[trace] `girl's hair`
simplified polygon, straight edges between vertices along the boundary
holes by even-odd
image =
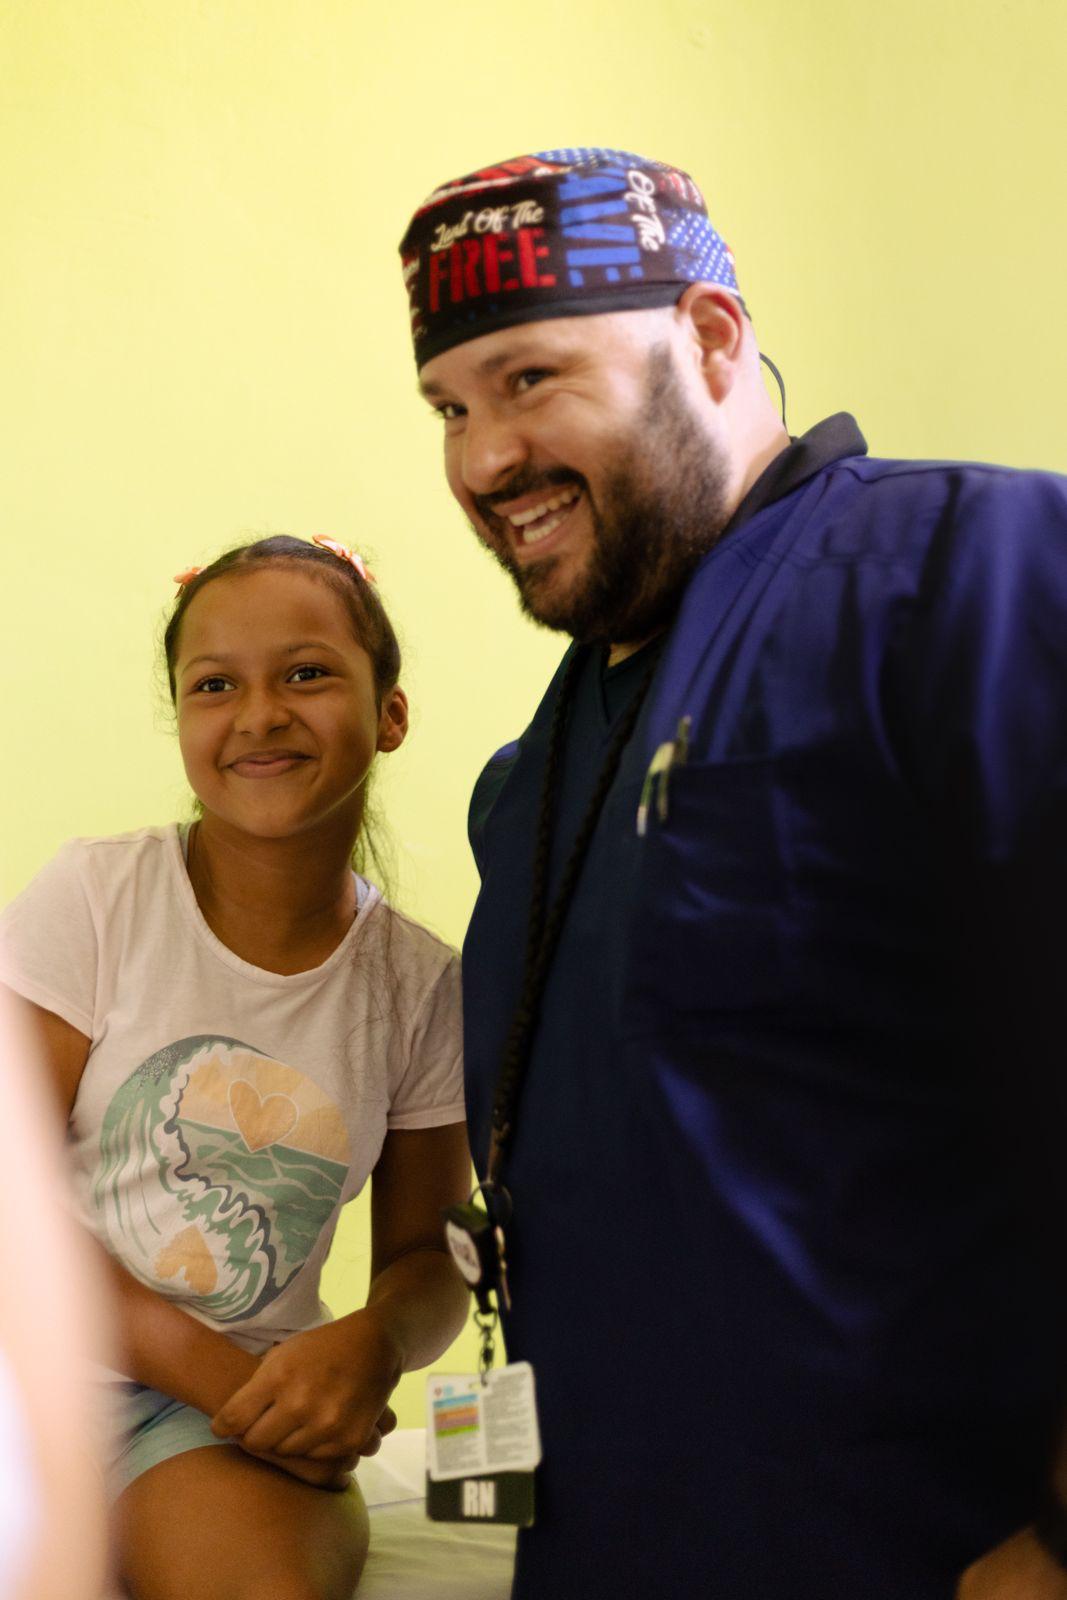
[[[399,680],[401,661],[399,645],[394,630],[372,583],[367,582],[348,561],[306,541],[286,535],[274,535],[227,551],[186,583],[179,592],[164,632],[163,647],[172,702],[177,694],[174,672],[183,618],[194,597],[210,582],[225,575],[269,568],[284,568],[299,563],[300,570],[330,586],[347,608],[356,639],[372,660],[378,708]]]
[[[332,588],[347,609],[355,637],[371,659],[378,709],[400,678],[401,654],[396,634],[373,584],[364,579],[347,560],[308,542],[288,535],[274,535],[228,550],[181,587],[163,634],[163,649],[171,701],[176,699],[175,667],[183,618],[194,597],[209,583],[226,575],[270,568],[296,568]],[[381,844],[377,822],[369,813],[364,785],[364,811],[352,862],[362,876],[371,863],[382,890],[388,890],[392,867]]]

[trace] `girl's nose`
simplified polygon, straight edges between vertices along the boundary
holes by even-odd
[[[235,721],[235,731],[260,737],[290,725],[292,721],[292,714],[282,694],[268,686],[248,688],[241,699]]]

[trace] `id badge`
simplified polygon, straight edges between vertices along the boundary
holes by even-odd
[[[525,1361],[493,1369],[484,1376],[431,1374],[427,1381],[427,1515],[434,1521],[501,1523],[528,1528],[534,1521],[534,1472],[542,1456],[537,1416],[533,1368]]]

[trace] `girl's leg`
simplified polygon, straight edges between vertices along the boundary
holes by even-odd
[[[133,1600],[319,1600],[351,1600],[366,1557],[369,1521],[360,1492],[354,1487],[337,1493],[308,1486],[231,1445],[190,1450],[153,1466],[126,1488],[118,1501],[119,1570]]]

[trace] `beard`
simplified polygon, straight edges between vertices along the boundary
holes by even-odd
[[[668,345],[655,346],[649,354],[643,400],[635,422],[617,444],[606,470],[600,506],[594,504],[586,479],[564,467],[517,479],[493,499],[514,498],[550,485],[578,485],[583,490],[594,527],[586,566],[564,592],[553,592],[552,579],[558,557],[518,564],[502,534],[487,547],[514,580],[523,612],[542,625],[569,633],[578,642],[638,643],[661,631],[670,621],[696,566],[720,536],[730,517],[727,458],[721,446],[699,424],[676,373]],[[498,525],[488,501],[477,500],[476,507],[491,531]]]

